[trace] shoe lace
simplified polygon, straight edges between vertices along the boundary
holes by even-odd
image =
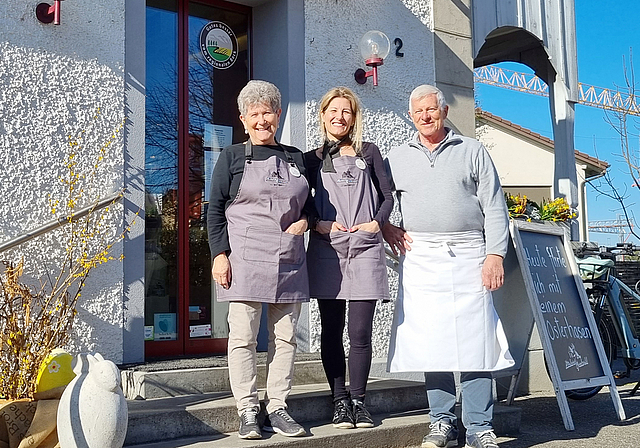
[[[353,400],[353,404],[354,412],[355,413],[359,415],[365,415],[365,417],[368,413],[365,406],[363,402],[358,400]]]
[[[278,415],[284,419],[286,421],[290,423],[294,423],[295,422],[294,420],[288,413],[285,409],[279,409],[274,412],[274,413]]]
[[[257,420],[257,411],[254,409],[248,409],[244,411],[242,415],[242,419],[245,425],[252,425],[256,424]]]
[[[496,442],[496,437],[493,431],[491,430],[487,430],[489,431],[485,431],[478,434],[478,437],[482,443],[483,446],[487,448],[498,448],[498,446]]]
[[[446,437],[451,427],[451,425],[443,421],[437,421],[437,422],[430,424],[430,430],[429,435]]]
[[[335,409],[335,413],[340,417],[344,417],[348,415],[348,411],[349,411],[345,403],[341,401],[339,402],[338,402]]]

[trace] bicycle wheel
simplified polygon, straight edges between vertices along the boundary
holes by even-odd
[[[615,351],[614,332],[609,317],[604,314],[598,324],[599,333],[601,338],[608,363],[611,367]],[[565,391],[565,395],[569,398],[575,400],[586,400],[596,395],[601,390],[603,386],[593,386],[595,387],[584,388]]]
[[[636,359],[624,358],[623,360],[626,367],[631,370],[636,370],[640,368],[640,360]]]

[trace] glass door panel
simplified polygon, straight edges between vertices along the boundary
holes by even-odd
[[[227,321],[227,305],[217,303],[211,280],[211,258],[208,246],[206,219],[210,179],[218,155],[223,147],[244,140],[244,131],[238,117],[236,97],[249,78],[248,32],[250,8],[218,0],[147,0],[146,17],[146,74],[145,215],[145,357],[173,357],[190,353],[220,353],[225,351],[228,332]]]
[[[178,95],[177,8],[176,1],[150,0],[147,4],[147,47],[146,54],[147,82],[145,152],[145,341],[175,341],[179,340],[180,318],[178,299],[178,246],[177,242],[179,201],[178,188]],[[178,351],[178,345],[174,342],[171,346]]]
[[[215,300],[215,290],[211,277],[211,257],[208,245],[206,218],[210,179],[219,153],[225,146],[245,140],[244,130],[239,120],[236,97],[249,78],[248,31],[249,16],[248,9],[236,7],[232,10],[215,7],[199,2],[191,1],[189,5],[188,37],[189,61],[188,73],[189,87],[189,287],[189,347],[198,347],[200,340],[228,338],[228,328],[226,318],[228,306]]]

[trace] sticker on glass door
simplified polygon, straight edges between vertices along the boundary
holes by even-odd
[[[238,54],[238,43],[235,35],[229,26],[222,22],[217,21],[213,21],[206,24],[202,29],[200,35],[200,49],[206,61],[215,68],[220,69],[225,69],[231,67],[236,61]]]

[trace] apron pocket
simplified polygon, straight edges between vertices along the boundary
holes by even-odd
[[[349,258],[371,258],[380,260],[382,252],[381,249],[381,236],[380,232],[374,233],[367,232],[362,230],[359,230],[350,234],[350,243]]]
[[[297,235],[284,232],[281,234],[280,241],[279,260],[281,264],[287,264],[298,265],[302,264],[305,258],[304,241],[303,235]]]
[[[245,237],[243,253],[243,259],[247,261],[272,263],[277,264],[279,260],[280,250],[280,236],[281,232],[277,231],[268,230],[258,227],[247,227],[245,233]]]

